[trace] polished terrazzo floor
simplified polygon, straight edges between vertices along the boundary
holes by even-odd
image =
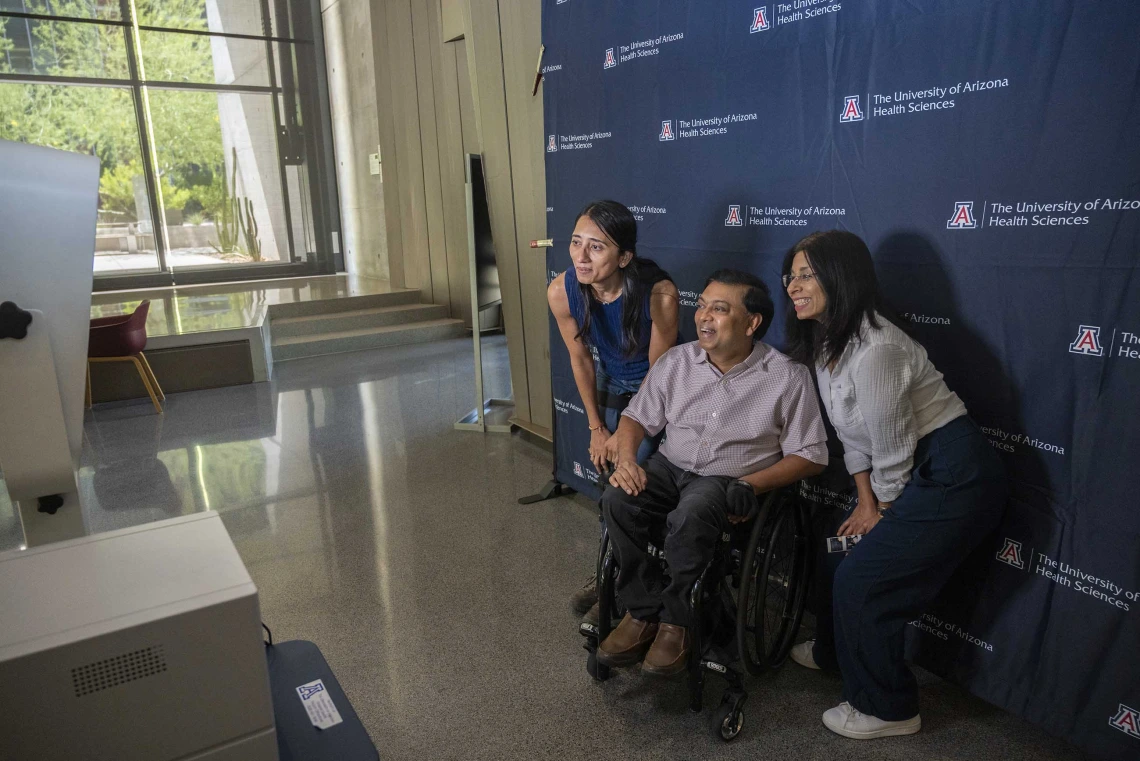
[[[862,744],[832,735],[820,724],[819,715],[837,701],[838,680],[790,664],[769,678],[751,682],[744,733],[730,746],[708,736],[705,715],[689,714],[683,682],[658,682],[628,671],[601,685],[591,682],[567,599],[592,566],[597,514],[581,496],[520,507],[515,500],[544,484],[550,469],[550,453],[518,436],[453,431],[452,423],[473,406],[470,341],[454,341],[282,363],[274,383],[171,395],[165,416],[155,416],[147,405],[103,406],[89,414],[80,482],[90,528],[101,531],[205,509],[219,510],[260,592],[263,618],[279,640],[308,639],[321,646],[385,761],[452,759],[973,759],[1054,761],[1086,758],[1059,740],[928,675],[923,676],[923,733]],[[505,343],[499,336],[488,353],[488,395],[507,396]],[[19,542],[9,505],[0,498],[0,549]],[[720,685],[712,681],[705,694],[710,704],[719,698]]]
[[[98,292],[92,295],[91,317],[96,318],[132,313],[143,299],[151,300],[146,326],[149,337],[172,336],[259,326],[264,322],[269,306],[388,293],[407,289],[393,287],[388,281],[343,274],[312,276],[260,281],[182,286],[140,290]]]

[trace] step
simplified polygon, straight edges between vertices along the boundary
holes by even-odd
[[[297,317],[367,309],[406,304],[417,304],[421,302],[421,293],[417,288],[386,293],[355,295],[308,301],[301,301],[269,305],[268,316],[274,320]]]
[[[447,339],[463,336],[467,333],[461,319],[435,319],[421,322],[334,332],[312,336],[300,336],[284,338],[273,343],[272,354],[275,362],[301,358]]]
[[[307,335],[316,335],[440,319],[448,317],[450,312],[446,306],[430,304],[399,304],[395,305],[330,313],[326,314],[273,319],[271,323],[271,334],[275,343],[277,339]]]

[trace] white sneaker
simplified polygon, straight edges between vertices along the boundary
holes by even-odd
[[[808,640],[794,646],[790,651],[790,656],[793,661],[802,666],[815,670],[821,670],[821,668],[814,660],[813,651],[815,640]]]
[[[823,713],[822,720],[826,727],[837,734],[853,739],[865,740],[891,736],[907,735],[917,733],[921,728],[921,719],[920,715],[901,721],[886,721],[860,712],[852,707],[846,701]]]

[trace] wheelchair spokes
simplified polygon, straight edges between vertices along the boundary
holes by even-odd
[[[805,601],[808,563],[805,519],[801,506],[795,500],[780,500],[761,515],[762,523],[755,526],[747,550],[742,557],[740,605],[743,615],[738,617],[738,643],[741,659],[751,674],[756,675],[782,664],[791,648],[802,616]]]

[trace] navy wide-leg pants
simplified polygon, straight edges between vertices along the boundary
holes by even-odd
[[[916,618],[935,597],[965,557],[997,526],[1004,509],[1008,489],[1003,465],[976,424],[965,415],[928,434],[917,442],[911,479],[886,514],[839,565],[834,579],[833,602],[835,650],[843,681],[843,699],[859,711],[887,721],[907,720],[919,713],[917,682],[904,661],[904,633],[907,622]]]

